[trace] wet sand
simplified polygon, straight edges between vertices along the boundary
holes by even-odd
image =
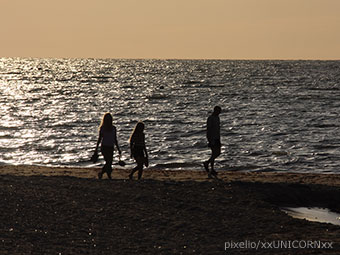
[[[340,176],[328,174],[256,173],[220,171],[218,180],[207,178],[205,172],[176,170],[168,171],[154,170],[145,170],[142,181],[127,180],[129,171],[125,169],[115,169],[112,180],[96,178],[99,168],[60,168],[29,166],[0,166],[1,206],[0,254],[236,254],[340,254],[340,226],[293,219],[280,210],[281,207],[308,206],[325,207],[340,213]],[[279,249],[273,248],[273,241],[296,241],[302,246],[308,241],[323,241],[323,249],[307,248],[290,248]],[[244,242],[261,242],[257,250],[250,248],[225,249],[226,242]]]

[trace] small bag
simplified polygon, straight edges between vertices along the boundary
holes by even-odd
[[[119,164],[119,166],[123,166],[123,167],[127,164],[125,162],[121,160],[121,156],[119,156],[118,166]]]
[[[148,167],[149,165],[148,158],[146,157],[144,157],[144,161],[145,167]]]
[[[98,157],[98,153],[96,150],[93,155],[91,157],[90,161],[93,161],[91,162],[96,163],[98,161],[99,155]]]
[[[118,164],[119,166],[123,166],[123,168],[126,164],[124,161],[120,160],[119,159]]]

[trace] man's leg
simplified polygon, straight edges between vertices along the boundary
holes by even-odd
[[[215,146],[210,149],[212,149],[212,153],[211,157],[208,162],[211,164],[211,173],[215,175],[218,173],[214,170],[214,166],[215,160],[221,153],[221,147],[219,146]]]

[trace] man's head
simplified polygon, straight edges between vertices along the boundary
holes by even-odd
[[[220,106],[216,106],[215,105],[213,114],[215,115],[219,115],[220,114],[222,110]]]

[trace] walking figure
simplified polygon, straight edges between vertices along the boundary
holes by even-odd
[[[138,171],[138,180],[140,180],[142,176],[143,172],[143,169],[144,163],[147,168],[148,166],[148,156],[145,143],[145,135],[143,131],[144,131],[145,126],[143,122],[138,122],[135,127],[131,135],[130,139],[130,143],[131,157],[135,159],[137,164],[137,166],[136,167],[132,169],[131,173],[129,175],[129,179],[133,179],[133,174]]]
[[[208,147],[210,147],[211,151],[211,155],[208,161],[203,162],[204,167],[207,172],[209,176],[212,175],[216,176],[217,174],[218,173],[214,170],[214,166],[215,160],[221,153],[221,149],[220,128],[220,120],[219,115],[221,112],[221,107],[215,105],[213,113],[208,117],[207,122],[207,133]],[[209,171],[209,164],[211,165],[211,169]]]
[[[107,173],[108,178],[111,179],[113,156],[114,150],[114,146],[116,146],[119,153],[119,155],[121,155],[121,151],[118,144],[116,127],[112,124],[113,119],[111,113],[107,113],[103,116],[101,124],[99,128],[99,135],[95,151],[95,154],[97,154],[98,148],[101,143],[101,152],[103,156],[105,161],[105,165],[103,166],[102,171],[98,174],[98,178],[101,179],[104,173]]]

